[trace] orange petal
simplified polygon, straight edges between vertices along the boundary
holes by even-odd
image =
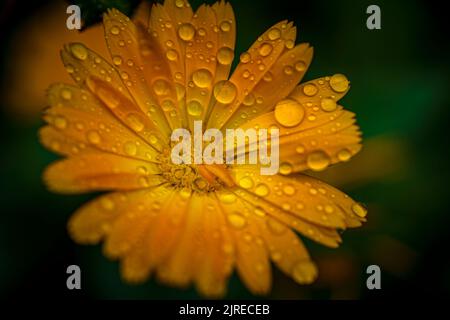
[[[44,120],[63,135],[74,141],[78,141],[80,150],[87,147],[107,152],[154,162],[159,153],[155,148],[147,143],[133,132],[119,122],[119,120],[88,91],[72,86],[61,84],[57,84],[50,87],[48,93],[48,98],[51,108],[47,109],[44,115]]]
[[[227,191],[219,192],[217,194],[220,201],[220,205],[226,218],[231,233],[233,237],[237,271],[241,279],[253,294],[264,294],[268,293],[271,287],[272,278],[271,269],[268,252],[261,239],[259,230],[255,220],[257,218],[242,199],[230,196]]]
[[[129,192],[119,192],[111,193],[98,197],[91,201],[85,204],[73,214],[68,223],[68,231],[73,240],[81,244],[95,244],[102,240],[110,231],[114,221],[131,207],[139,199],[145,197],[149,190],[138,190]]]
[[[258,83],[248,94],[244,99],[239,108],[228,121],[225,125],[226,128],[235,128],[259,115],[272,110],[278,101],[286,97],[302,79],[311,62],[313,54],[313,48],[308,46],[308,44],[301,44],[283,53],[283,54],[264,76],[263,80]]]
[[[251,46],[249,50],[241,55],[241,61],[233,73],[229,81],[230,85],[235,87],[232,94],[217,88],[216,91],[222,91],[221,95],[218,92],[215,96],[217,100],[208,122],[208,128],[221,128],[238,108],[246,95],[251,92],[256,85],[262,80],[264,76],[271,68],[286,49],[284,36],[290,32],[290,27],[285,20],[276,24],[259,37],[257,41]],[[220,96],[226,94],[228,99],[221,99]],[[276,37],[272,35],[275,29],[277,33]]]
[[[202,120],[206,118],[213,87],[215,82],[216,64],[216,57],[218,49],[218,34],[214,30],[217,26],[216,17],[214,12],[209,5],[201,5],[196,12],[189,24],[182,24],[178,29],[179,36],[186,46],[186,105],[189,122],[189,128],[193,131],[193,121],[198,120]]]
[[[88,153],[58,161],[50,165],[44,173],[43,178],[47,185],[52,191],[64,193],[78,193],[96,190],[109,190],[113,189],[122,190],[139,189],[161,184],[164,180],[158,175],[160,172],[157,165],[144,161],[128,158],[106,153]]]
[[[114,63],[117,68],[124,83],[130,94],[141,109],[146,114],[150,112],[151,116],[158,124],[164,133],[170,134],[170,129],[169,124],[173,125],[172,129],[180,126],[176,123],[171,122],[181,118],[169,116],[171,112],[178,112],[174,101],[167,99],[168,103],[166,108],[155,99],[156,92],[152,93],[153,83],[147,83],[146,78],[146,73],[155,71],[146,70],[147,64],[144,64],[146,53],[150,52],[150,44],[142,35],[139,30],[130,19],[115,9],[111,9],[104,17],[103,21],[105,29],[105,37]],[[163,84],[162,93],[171,88],[166,88],[167,82]]]

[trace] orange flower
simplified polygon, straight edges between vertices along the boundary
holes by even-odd
[[[41,141],[49,149],[67,157],[46,169],[44,178],[50,189],[58,192],[75,193],[99,190],[112,191],[83,206],[69,221],[69,232],[76,242],[87,244],[103,242],[105,255],[121,260],[121,274],[127,282],[142,282],[153,273],[160,281],[177,286],[195,285],[204,296],[220,296],[225,293],[227,280],[234,269],[253,294],[266,294],[271,288],[271,262],[300,284],[309,284],[317,278],[317,269],[295,231],[326,246],[337,247],[341,241],[338,229],[361,226],[367,211],[343,193],[319,180],[297,173],[308,169],[321,170],[332,164],[347,160],[360,150],[360,134],[352,113],[345,110],[336,103],[350,88],[345,76],[338,74],[297,85],[311,62],[313,51],[308,44],[295,45],[296,27],[286,21],[278,23],[261,35],[249,49],[240,56],[240,63],[229,78],[234,51],[236,29],[233,11],[229,3],[219,2],[211,6],[201,5],[195,14],[185,0],[166,0],[164,5],[157,4],[152,7],[147,27],[142,11],[134,23],[115,9],[104,15],[105,36],[112,58],[112,65],[80,43],[68,44],[61,53],[62,60],[77,85],[55,84],[48,91],[50,106],[44,117],[48,125],[40,130]],[[275,126],[280,130],[280,173],[273,176],[260,175],[258,165],[175,165],[170,160],[170,133],[178,127],[192,129],[194,120],[204,120],[209,128],[267,128]]]

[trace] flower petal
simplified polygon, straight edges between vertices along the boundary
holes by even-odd
[[[323,77],[300,85],[291,93],[287,99],[282,101],[275,107],[275,111],[264,114],[242,125],[242,129],[255,128],[278,128],[280,136],[279,152],[280,150],[280,173],[285,174],[302,171],[309,169],[316,171],[320,171],[332,164],[347,161],[361,149],[361,135],[358,127],[355,123],[354,114],[345,110],[336,103],[342,98],[348,90],[348,84],[343,84],[345,91],[340,88],[341,92],[334,91],[331,86],[333,77]]]
[[[291,25],[284,21],[276,24],[259,37],[257,41],[251,46],[249,50],[241,55],[241,61],[233,73],[229,81],[231,87],[235,87],[232,95],[226,92],[230,99],[220,99],[216,96],[217,101],[214,106],[208,122],[208,128],[222,128],[232,115],[239,107],[246,95],[251,92],[260,81],[262,81],[264,76],[271,68],[286,49],[286,42],[284,38],[286,34],[291,34]],[[276,36],[272,36],[275,31]]]
[[[57,130],[72,141],[78,141],[80,150],[87,147],[102,151],[149,161],[155,161],[159,153],[156,148],[157,144],[154,146],[147,143],[133,132],[119,122],[120,121],[88,91],[73,86],[61,84],[57,84],[50,87],[48,91],[48,99],[51,107],[46,110],[44,116],[44,120]]]
[[[243,200],[224,190],[217,192],[221,207],[228,223],[228,227],[233,237],[234,243],[234,248],[229,247],[229,250],[235,250],[236,265],[239,276],[249,290],[254,294],[264,294],[268,293],[271,287],[272,277],[268,251],[261,239],[256,221],[257,217],[249,208],[249,207]]]
[[[95,190],[125,190],[145,188],[161,184],[164,180],[158,175],[160,171],[157,165],[148,162],[106,153],[89,153],[72,157],[55,162],[48,167],[43,174],[43,178],[49,189],[56,192],[67,193],[80,193]]]
[[[105,37],[114,63],[118,69],[121,77],[130,94],[146,115],[149,111],[151,116],[159,125],[162,131],[167,134],[171,132],[170,128],[180,128],[178,121],[182,118],[178,116],[172,116],[169,114],[178,114],[177,102],[169,98],[175,95],[174,89],[170,87],[170,82],[166,79],[161,79],[161,83],[148,83],[145,75],[152,75],[154,71],[154,65],[152,65],[152,60],[146,58],[147,54],[151,54],[157,42],[151,42],[151,38],[145,35],[146,31],[142,30],[142,28],[136,27],[130,19],[115,9],[111,9],[104,17],[103,21],[105,29]],[[161,93],[161,98],[157,97],[157,93]],[[165,100],[164,106],[161,99]]]
[[[288,95],[302,79],[312,60],[313,54],[313,48],[307,44],[303,43],[285,52],[275,63],[265,75],[263,79],[250,91],[236,111],[224,126],[227,128],[235,128],[248,121],[266,112],[273,110],[276,103]]]
[[[108,235],[115,220],[124,213],[139,199],[143,197],[148,193],[148,189],[126,192],[118,192],[106,194],[98,197],[85,204],[73,214],[68,223],[68,230],[72,239],[78,243],[83,244],[96,244],[102,240],[107,235]]]

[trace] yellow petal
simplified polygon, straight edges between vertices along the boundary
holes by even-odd
[[[96,244],[105,237],[110,231],[115,220],[121,215],[140,198],[145,196],[149,190],[138,190],[129,192],[119,192],[111,193],[98,197],[91,201],[85,204],[73,214],[68,223],[68,231],[73,240],[81,244]]]
[[[82,87],[86,87],[86,81],[89,76],[94,76],[107,82],[116,90],[124,95],[127,99],[132,99],[124,85],[116,69],[102,57],[82,44],[80,43],[70,43],[65,45],[60,54],[66,70],[76,83],[77,84]]]
[[[86,153],[55,162],[48,167],[43,174],[43,178],[49,189],[56,192],[67,193],[78,193],[96,190],[122,190],[139,189],[161,184],[163,181],[159,175],[160,171],[157,165],[148,162],[105,153]]]
[[[88,91],[72,86],[61,84],[57,84],[50,87],[48,93],[48,98],[51,108],[47,109],[44,115],[44,120],[63,135],[72,140],[78,142],[80,150],[87,147],[107,152],[148,161],[155,161],[159,153],[157,149],[136,135],[137,134],[126,127],[103,105]]]
[[[259,37],[257,41],[251,46],[249,50],[241,55],[240,62],[233,73],[229,81],[230,85],[235,87],[232,95],[227,92],[231,91],[220,89],[218,94],[215,95],[217,101],[215,104],[208,122],[208,128],[221,128],[228,120],[232,114],[236,111],[246,95],[262,80],[264,76],[271,68],[286,49],[285,45],[286,43],[284,39],[285,34],[289,34],[291,28],[285,20],[276,24]],[[278,38],[270,36],[273,30],[278,30],[280,34]],[[219,95],[227,95],[226,99],[221,99]]]
[[[218,198],[222,209],[228,223],[228,226],[233,238],[234,244],[234,248],[229,248],[235,251],[235,257],[237,270],[240,277],[250,291],[254,294],[264,294],[268,293],[271,287],[272,277],[268,253],[261,238],[256,221],[257,217],[245,202],[239,198],[231,198],[227,191],[218,192]]]
[[[116,219],[109,232],[103,247],[104,253],[111,258],[116,258],[123,257],[139,245],[139,241],[146,236],[149,228],[154,221],[156,216],[160,214],[161,204],[168,200],[173,190],[164,186],[160,186],[141,193],[141,196],[135,198],[135,202],[125,209],[127,211]]]
[[[189,122],[189,128],[193,131],[193,121],[198,120],[202,120],[206,118],[213,87],[215,82],[216,64],[216,57],[218,49],[218,34],[213,29],[217,27],[216,17],[214,12],[210,6],[205,5],[201,5],[189,23],[180,25],[178,29],[178,35],[181,40],[185,42],[186,50],[186,75],[187,79],[186,94],[186,105]]]
[[[240,106],[224,126],[227,128],[235,128],[259,115],[272,110],[278,101],[286,97],[302,79],[311,62],[313,54],[313,48],[306,44],[301,44],[285,52],[276,62],[265,75],[263,79],[253,88],[243,100]]]
[[[180,127],[180,123],[176,123],[182,117],[170,117],[171,113],[179,114],[176,105],[176,101],[170,100],[170,94],[165,94],[168,92],[174,95],[174,90],[171,90],[169,83],[166,78],[164,83],[160,92],[164,93],[163,97],[167,103],[163,106],[162,101],[156,99],[156,93],[150,90],[154,87],[154,83],[149,83],[146,79],[146,74],[151,74],[155,71],[149,69],[152,60],[147,60],[145,55],[151,51],[152,42],[149,41],[152,38],[144,36],[145,31],[135,26],[133,22],[127,17],[115,9],[111,9],[104,17],[103,21],[105,29],[105,36],[114,64],[118,69],[122,80],[132,97],[145,114],[149,112],[164,133],[170,134],[170,129],[169,124],[172,125],[172,129]]]

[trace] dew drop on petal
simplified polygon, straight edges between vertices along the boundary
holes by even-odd
[[[330,79],[330,85],[333,90],[340,93],[344,92],[348,89],[349,85],[349,82],[345,75],[341,74],[334,74]]]
[[[217,55],[217,60],[220,64],[224,65],[228,65],[232,63],[234,56],[234,52],[231,48],[227,47],[223,47],[219,49]]]
[[[110,29],[110,33],[114,35],[118,35],[120,33],[120,29],[116,26],[114,26]]]
[[[144,128],[144,125],[139,115],[132,113],[127,116],[127,122],[133,130],[137,132],[141,132]]]
[[[178,54],[175,50],[171,49],[167,51],[166,56],[169,61],[174,61],[178,59]]]
[[[336,102],[334,99],[330,98],[323,98],[320,103],[322,110],[326,111],[327,112],[331,112],[335,110],[336,110],[337,106]]]
[[[252,188],[254,184],[253,180],[249,177],[243,177],[243,178],[239,180],[239,184],[242,188],[247,189],[248,189]]]
[[[210,86],[212,81],[212,75],[210,71],[206,69],[199,69],[194,72],[192,76],[192,79],[195,85],[200,88],[206,88]]]
[[[316,278],[318,274],[317,267],[310,261],[299,261],[294,267],[292,273],[294,280],[300,284],[309,284],[313,282]]]
[[[192,40],[195,34],[195,28],[189,23],[183,23],[178,29],[178,35],[182,40],[187,41],[188,41]]]
[[[72,96],[72,94],[71,90],[67,89],[62,89],[60,93],[61,98],[65,100],[71,100]]]
[[[93,130],[92,130],[87,133],[87,139],[90,143],[95,144],[99,144],[101,142],[101,138],[97,131]]]
[[[275,107],[274,115],[277,122],[286,127],[292,127],[296,126],[303,120],[304,114],[304,110],[302,106],[296,101],[291,99],[286,99],[277,103]]]
[[[265,43],[261,45],[259,49],[259,54],[264,57],[269,56],[273,49],[273,47],[272,45],[268,43]]]
[[[85,46],[81,44],[77,43],[76,44],[72,44],[70,47],[71,52],[74,57],[79,60],[86,60],[86,59],[88,56],[88,52]]]
[[[307,84],[303,87],[303,93],[307,96],[313,96],[317,94],[318,93],[318,89],[316,85],[311,83]]]
[[[240,55],[240,62],[245,64],[249,62],[250,62],[251,58],[250,54],[247,52],[245,52]]]
[[[263,197],[268,195],[270,191],[268,186],[267,185],[262,183],[263,184],[258,184],[255,189],[255,194]]]
[[[55,116],[54,123],[55,127],[59,129],[65,129],[67,126],[67,121],[65,117],[61,116],[57,116],[56,118]]]
[[[290,163],[284,162],[285,163],[281,163],[279,169],[279,173],[283,175],[288,175],[292,173],[293,169],[292,165]]]
[[[214,96],[219,103],[226,104],[233,102],[236,96],[237,92],[236,86],[235,86],[232,82],[225,80],[218,82],[214,87],[214,91],[213,89]]]
[[[306,65],[303,61],[299,61],[297,62],[296,62],[294,66],[297,71],[300,72],[304,71],[306,69]]]
[[[337,156],[339,160],[344,162],[349,160],[350,159],[352,155],[350,151],[347,149],[343,149],[338,152]]]
[[[233,193],[229,192],[225,192],[220,194],[219,195],[219,200],[223,202],[223,203],[230,204],[235,202],[236,200],[236,195]]]
[[[294,187],[292,185],[288,184],[284,186],[283,189],[284,194],[289,195],[287,196],[291,196],[294,195],[296,191]]]
[[[123,147],[124,151],[127,155],[132,156],[136,155],[137,151],[136,143],[129,141],[125,143]]]
[[[358,203],[354,203],[352,206],[352,211],[358,216],[363,218],[364,217],[367,215],[367,211],[362,205]]]
[[[281,36],[281,31],[277,28],[273,28],[269,31],[268,36],[268,38],[273,41],[279,39]]]
[[[227,32],[231,30],[231,25],[228,21],[224,21],[220,24],[220,28],[223,32]]]
[[[192,100],[188,102],[187,107],[188,114],[192,116],[199,116],[201,115],[203,110],[202,106],[199,101],[194,100]]]
[[[230,224],[232,226],[238,229],[240,229],[246,226],[246,220],[240,213],[236,212],[235,212],[228,215],[228,221]]]
[[[307,156],[307,166],[312,170],[317,171],[321,171],[325,169],[330,163],[330,158],[325,152],[321,151],[315,151]]]

